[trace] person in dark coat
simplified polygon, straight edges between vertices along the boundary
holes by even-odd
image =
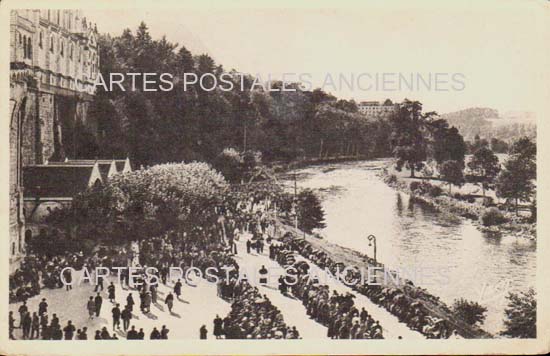
[[[168,339],[169,328],[168,330],[165,325],[163,325],[160,332],[160,339]]]
[[[123,321],[123,329],[125,332],[128,330],[130,323],[131,318],[132,320],[132,315],[128,307],[128,305],[121,313],[121,317]]]
[[[20,325],[22,324],[23,318],[28,311],[28,308],[26,304],[26,301],[23,301],[23,304],[19,307],[18,311],[20,315]]]
[[[108,297],[110,302],[113,303],[114,303],[116,298],[115,297],[115,287],[112,281],[108,287]]]
[[[165,300],[165,304],[166,304],[168,308],[170,313],[172,312],[173,305],[174,301],[174,297],[172,293],[169,293],[166,298]]]
[[[180,279],[178,279],[178,280],[175,284],[174,288],[174,292],[179,300],[181,295],[181,292],[182,284]]]
[[[94,290],[96,292],[100,291],[99,290],[100,287],[102,292],[104,289],[104,280],[102,276],[99,276],[97,279],[97,283]]]
[[[59,325],[58,324],[54,327],[53,328],[52,335],[52,339],[55,340],[62,340],[63,338],[63,333]]]
[[[249,238],[246,242],[246,246],[247,252],[249,255],[251,251],[251,245],[252,245],[250,240]]]
[[[54,327],[59,326],[59,319],[56,314],[55,312],[52,316],[51,323],[50,327],[51,326]]]
[[[202,325],[200,329],[200,339],[202,340],[206,340],[207,338],[207,334],[208,332],[205,325]]]
[[[52,327],[48,326],[50,325],[46,325],[42,327],[41,335],[41,339],[44,340],[50,340],[52,337]]]
[[[218,316],[220,315],[216,315],[216,317],[213,322],[214,326],[214,328],[213,333],[216,338],[216,339],[220,339],[223,334],[223,329],[222,324],[223,326],[223,320]]]
[[[21,328],[23,332],[23,338],[25,339],[29,339],[30,335],[30,332],[32,323],[32,319],[29,312],[27,312],[23,314],[21,324]]]
[[[47,301],[46,303],[46,298],[43,298],[41,302],[40,301],[38,308],[39,306],[38,312],[39,316],[41,316],[46,313],[47,313],[48,305]]]
[[[96,309],[95,303],[93,297],[94,296],[90,296],[86,306],[88,311],[89,317],[89,319],[93,319],[94,314]]]
[[[133,309],[133,307],[135,303],[133,299],[133,297],[131,293],[129,293],[127,297],[127,305],[129,309],[130,313],[132,313]]]
[[[70,319],[67,324],[64,328],[63,330],[64,332],[64,336],[65,340],[72,340],[74,335],[75,330],[75,326],[72,323]]]
[[[77,335],[78,340],[87,340],[88,336],[87,338],[87,327],[84,327]]]
[[[32,339],[38,338],[39,337],[40,321],[40,320],[36,312],[34,312],[32,316],[31,328],[31,332],[30,337]]]
[[[45,328],[49,327],[48,326],[48,315],[46,314],[42,314],[40,317],[40,326],[42,331],[41,332],[43,333]],[[42,334],[41,335],[42,337]]]
[[[260,277],[259,282],[261,284],[267,284],[268,280],[267,278],[268,272],[268,271],[263,264],[259,270]]]
[[[101,339],[101,334],[100,330],[96,330],[94,338],[96,340],[101,340],[102,338]]]
[[[134,340],[138,339],[138,334],[136,330],[135,331],[135,326],[132,325],[131,329],[128,331],[127,336],[127,340]]]
[[[98,292],[94,300],[95,306],[95,316],[98,317],[99,317],[101,309],[103,299],[102,298],[99,292]]]
[[[115,328],[120,329],[120,321],[121,315],[120,304],[119,306],[118,302],[112,310],[113,326],[113,330],[114,332]]]
[[[137,335],[137,339],[142,340],[144,340],[145,334],[142,327],[141,329],[140,327],[140,329]]]
[[[106,327],[103,327],[101,331],[101,333],[100,335],[102,340],[107,340],[111,339],[111,337]]]
[[[72,274],[70,269],[66,269],[68,270],[65,270],[63,276],[66,283],[65,282],[66,291],[72,290]]]
[[[15,338],[13,334],[13,332],[15,328],[15,319],[13,316],[13,311],[10,311],[9,314],[9,337],[11,340],[15,340]]]
[[[159,331],[158,331],[156,327],[154,327],[150,335],[150,340],[156,340],[160,339],[160,335],[161,336]]]

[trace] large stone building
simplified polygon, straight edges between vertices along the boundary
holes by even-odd
[[[387,118],[399,110],[399,104],[395,104],[388,98],[385,102],[371,101],[363,101],[358,104],[358,108],[361,113],[367,117],[372,118]]]
[[[87,120],[87,108],[94,94],[94,84],[99,68],[99,62],[96,27],[87,21],[78,10],[13,10],[10,15],[10,259],[16,258],[24,251],[25,225],[23,197],[24,193],[23,180],[23,166],[40,165],[48,161],[63,160],[65,155],[63,141],[63,124],[80,122],[88,126],[94,126]]]

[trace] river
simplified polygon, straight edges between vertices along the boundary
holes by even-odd
[[[508,235],[489,235],[478,230],[472,221],[459,217],[449,216],[417,203],[409,202],[408,196],[386,185],[377,174],[385,161],[362,161],[313,166],[295,170],[298,189],[310,188],[319,191],[325,213],[326,227],[317,232],[329,241],[373,256],[373,246],[369,246],[366,236],[373,233],[377,239],[377,259],[388,267],[400,270],[403,275],[440,298],[450,306],[457,297],[479,302],[488,308],[487,317],[482,327],[492,333],[498,333],[503,327],[504,310],[507,304],[506,294],[510,291],[522,291],[535,286],[536,260],[536,242]],[[289,188],[293,186],[292,175],[287,175],[284,181]]]

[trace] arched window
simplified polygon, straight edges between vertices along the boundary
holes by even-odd
[[[39,46],[42,50],[43,46],[43,33],[44,32],[40,31],[39,36]]]
[[[63,56],[64,56],[64,41],[62,40],[60,40],[60,55]]]
[[[54,39],[53,34],[50,38],[50,52],[52,52],[53,54],[54,50]]]
[[[70,47],[70,49],[69,56],[72,61],[73,57],[73,45],[71,42]]]
[[[27,37],[25,36],[23,36],[23,41],[22,46],[23,44],[23,49],[24,59],[28,58],[27,57]]]

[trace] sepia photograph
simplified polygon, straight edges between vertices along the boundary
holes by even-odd
[[[264,354],[495,353],[544,353],[549,350],[548,283],[544,218],[538,226],[537,202],[544,214],[545,177],[537,173],[537,163],[548,162],[544,116],[549,114],[550,1],[510,0],[454,3],[429,1],[299,2],[140,2],[2,1],[2,117],[6,127],[2,164],[6,171],[3,218],[1,354],[156,354],[207,353]]]

